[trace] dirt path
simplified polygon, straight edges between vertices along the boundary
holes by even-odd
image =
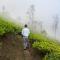
[[[30,54],[32,53],[27,50],[24,50],[23,47],[22,42],[22,38],[21,37],[17,35],[18,36],[16,36],[12,38],[13,37],[4,38],[4,40],[2,44],[2,47],[0,49],[0,60],[38,60],[34,57],[33,59],[33,56]]]
[[[25,58],[25,60],[33,60],[33,58],[28,50],[25,50],[24,52]]]
[[[33,52],[32,52],[28,50],[24,50],[25,60],[41,60],[39,55],[33,55]]]
[[[22,44],[22,40],[19,40],[22,38],[20,36],[16,36],[12,38],[12,35],[11,37],[7,37],[6,39],[6,37],[3,39],[2,46],[0,50],[0,60],[24,60],[24,52]]]

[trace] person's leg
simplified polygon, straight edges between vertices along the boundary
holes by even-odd
[[[27,43],[26,47],[29,48],[29,41],[27,37],[26,40],[26,45]]]
[[[23,44],[24,42],[23,46],[24,44],[24,49],[26,49],[27,43],[26,44],[26,39],[27,38],[23,37]]]
[[[29,48],[29,44],[30,46],[29,41],[27,37],[23,37],[24,43],[24,49]]]

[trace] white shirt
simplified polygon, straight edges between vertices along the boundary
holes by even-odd
[[[28,28],[24,28],[23,30],[22,28],[22,35],[28,37],[30,33],[30,30]]]

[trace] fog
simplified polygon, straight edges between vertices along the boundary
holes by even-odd
[[[5,12],[3,13],[14,19],[14,21],[23,23],[24,24],[28,22],[29,21],[31,21],[29,17],[29,14],[27,12],[31,11],[30,10],[31,5],[34,5],[34,21],[38,21],[37,22],[41,21],[43,25],[43,29],[47,31],[48,35],[52,37],[55,37],[55,32],[54,34],[53,25],[55,20],[56,14],[58,17],[57,21],[58,19],[58,26],[56,35],[57,39],[60,39],[59,35],[60,37],[60,0],[0,0],[0,12]]]

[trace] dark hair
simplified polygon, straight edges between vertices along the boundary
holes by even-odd
[[[24,27],[27,27],[27,25],[26,23]]]

